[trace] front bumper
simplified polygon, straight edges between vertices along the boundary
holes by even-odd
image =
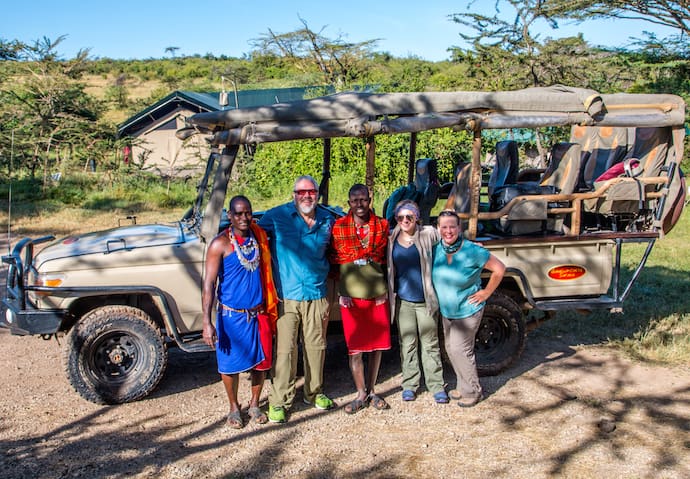
[[[36,335],[53,334],[60,330],[61,325],[66,315],[66,311],[62,310],[50,310],[22,309],[18,301],[10,298],[6,298],[2,300],[2,316],[0,319],[0,327],[8,328],[13,335]]]
[[[47,335],[57,333],[67,313],[65,310],[36,309],[28,299],[28,292],[31,288],[26,286],[27,271],[32,263],[34,246],[53,239],[52,235],[34,240],[26,238],[18,242],[10,255],[2,257],[2,262],[8,265],[7,277],[5,289],[5,297],[2,302],[0,321],[0,327],[8,328],[15,335]]]

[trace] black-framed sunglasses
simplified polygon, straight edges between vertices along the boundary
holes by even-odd
[[[412,215],[398,215],[396,218],[398,222],[401,222],[405,220],[412,222],[416,221],[416,217]]]

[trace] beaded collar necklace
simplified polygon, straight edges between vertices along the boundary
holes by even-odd
[[[240,263],[247,271],[252,272],[256,270],[259,264],[260,257],[256,242],[254,240],[253,236],[250,231],[250,235],[242,245],[239,245],[235,237],[232,232],[232,228],[228,228],[228,235],[238,259]]]

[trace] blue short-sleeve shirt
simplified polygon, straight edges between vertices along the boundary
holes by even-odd
[[[315,223],[310,229],[292,202],[275,207],[264,214],[258,223],[268,234],[271,249],[276,287],[280,298],[300,301],[321,299],[327,295],[327,278],[330,266],[326,255],[335,219],[329,211],[317,205]]]
[[[458,319],[468,317],[482,309],[485,303],[471,305],[466,299],[481,288],[481,273],[490,256],[490,252],[483,247],[467,240],[463,240],[461,248],[451,256],[451,263],[447,262],[447,256],[440,241],[434,248],[432,271],[432,280],[439,302],[441,314],[445,317],[451,319]]]

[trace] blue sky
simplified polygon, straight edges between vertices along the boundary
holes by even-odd
[[[335,38],[342,34],[347,41],[356,42],[379,38],[376,51],[385,51],[400,57],[411,55],[434,61],[449,59],[447,48],[462,45],[459,33],[462,27],[448,19],[448,14],[465,12],[468,1],[430,0],[365,1],[353,0],[339,2],[295,0],[234,1],[224,0],[161,1],[123,0],[114,2],[63,0],[15,0],[3,4],[0,20],[0,39],[32,42],[45,36],[53,40],[62,35],[68,36],[57,50],[65,58],[73,57],[79,49],[90,48],[90,56],[121,59],[167,58],[166,47],[178,47],[176,55],[211,54],[238,57],[252,49],[250,42],[271,29],[280,34],[301,28],[300,15],[315,32],[325,27],[322,33],[329,38]],[[613,47],[629,45],[631,36],[641,36],[642,30],[652,31],[663,37],[674,32],[647,22],[615,21],[589,21],[579,25],[563,25],[556,31],[541,25],[541,38],[570,36],[582,32],[589,44]],[[478,0],[473,3],[473,9],[483,8],[487,14],[493,11],[494,1]]]

